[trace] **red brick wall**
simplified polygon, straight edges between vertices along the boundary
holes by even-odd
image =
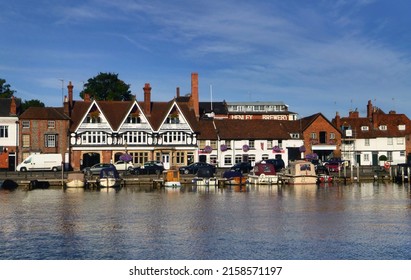
[[[327,135],[327,143],[331,132],[335,134],[335,139],[336,150],[334,151],[334,155],[337,156],[341,156],[341,152],[340,148],[341,144],[341,135],[339,131],[324,118],[320,116],[303,132],[304,144],[306,148],[306,154],[308,154],[313,153],[312,148],[312,144],[311,133],[316,133],[317,137],[317,140],[319,140],[320,131],[321,132],[325,131]]]
[[[23,128],[22,125],[23,120],[21,120],[19,127],[19,138],[20,144],[19,155],[19,159],[23,159],[22,157],[23,153],[41,152],[42,153],[60,153],[64,161],[64,156],[67,151],[68,147],[68,135],[67,137],[69,122],[68,120],[55,120],[55,128],[48,128],[48,120],[30,120],[30,128]],[[45,134],[47,133],[57,134],[57,147],[45,147]],[[30,135],[30,147],[23,147],[23,140],[21,135],[28,134]]]

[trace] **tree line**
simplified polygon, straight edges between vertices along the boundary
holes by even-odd
[[[118,74],[112,73],[104,73],[100,72],[99,74],[89,79],[84,85],[84,89],[80,93],[79,95],[82,99],[87,92],[92,100],[103,100],[126,101],[131,100],[133,96],[132,95],[130,89],[130,85],[118,78]],[[10,88],[12,87],[7,83],[5,79],[0,78],[0,98],[10,98],[16,94],[16,91]],[[35,99],[30,100],[24,100],[21,105],[23,111],[30,107],[43,107],[46,105],[39,100]]]

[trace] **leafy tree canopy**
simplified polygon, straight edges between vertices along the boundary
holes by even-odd
[[[110,73],[99,73],[98,75],[88,80],[88,82],[84,86],[84,90],[80,92],[80,97],[83,98],[85,93],[88,93],[92,99],[97,100],[113,100],[122,101],[131,100],[132,96],[130,90],[129,91],[130,86],[123,81],[118,78],[118,74]]]
[[[15,91],[10,89],[10,85],[6,83],[6,80],[0,78],[0,98],[11,98],[15,92]]]
[[[39,100],[35,99],[31,99],[33,100],[25,100],[22,104],[22,109],[23,111],[29,108],[30,107],[45,107],[45,104]]]

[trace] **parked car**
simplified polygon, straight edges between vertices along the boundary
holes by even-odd
[[[214,174],[216,173],[216,167],[213,165],[203,162],[195,162],[197,163],[193,163],[187,166],[180,167],[179,170],[180,174],[196,174],[200,168],[209,167],[212,169]]]
[[[232,171],[234,171],[244,173],[249,173],[253,168],[250,162],[240,162],[235,164],[229,169]]]
[[[285,168],[285,164],[283,160],[284,159],[280,159],[276,158],[277,159],[269,159],[263,160],[267,163],[273,164],[275,168],[275,171],[278,172],[283,169]]]
[[[147,161],[141,166],[136,167],[129,171],[131,172],[131,173],[136,175],[145,174],[156,174],[158,175],[162,173],[165,169],[163,163],[158,161]]]
[[[114,165],[118,171],[127,171],[125,170],[132,171],[136,166],[131,162],[127,162],[119,160],[120,161],[115,162]]]
[[[337,172],[341,170],[342,168],[342,163],[337,161],[331,161],[329,162],[325,162],[324,165],[330,172]]]
[[[110,167],[114,168],[116,167],[112,164],[106,163],[98,163],[90,167],[87,167],[82,170],[84,174],[91,175],[96,175],[100,174],[100,172],[103,168],[107,168]]]

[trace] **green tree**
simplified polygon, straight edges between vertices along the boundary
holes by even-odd
[[[39,100],[35,99],[31,99],[33,100],[25,100],[22,104],[22,109],[23,111],[29,108],[30,107],[45,107],[45,104]]]
[[[6,80],[0,78],[0,98],[10,98],[14,95],[15,91],[10,89],[10,85],[6,83]]]
[[[84,86],[84,90],[80,92],[80,97],[83,98],[85,93],[89,94],[92,99],[97,100],[113,100],[122,101],[131,100],[132,96],[130,90],[129,91],[130,86],[123,81],[118,78],[118,74],[110,73],[99,73],[98,75],[88,80],[88,81]]]

